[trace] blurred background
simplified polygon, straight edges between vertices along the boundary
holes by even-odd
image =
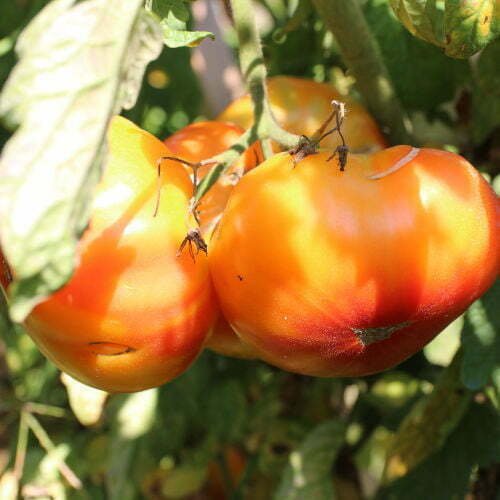
[[[24,463],[21,494],[23,498],[128,499],[343,499],[380,498],[442,500],[454,498],[498,499],[500,444],[497,394],[490,387],[475,393],[460,423],[452,425],[454,415],[460,413],[458,403],[444,396],[429,407],[428,399],[436,386],[448,387],[441,377],[467,332],[482,326],[460,318],[421,352],[392,371],[361,379],[317,379],[283,372],[260,362],[229,359],[206,351],[182,377],[160,388],[130,395],[107,395],[66,378],[37,351],[29,337],[18,328],[16,334],[0,336],[0,500],[11,498],[14,469]],[[411,116],[419,142],[463,153],[498,187],[500,168],[500,110],[494,73],[488,73],[488,60],[494,61],[499,48],[470,62],[449,59],[436,48],[411,36],[396,20],[386,0],[363,1],[364,12],[378,40],[401,101]],[[236,39],[223,1],[199,0],[192,3],[192,25],[218,34],[215,42],[208,40],[196,48],[164,49],[160,57],[148,66],[137,104],[125,116],[162,139],[193,121],[212,118],[244,90],[236,61]],[[335,84],[342,93],[356,95],[353,78],[346,72],[335,41],[306,1],[301,16],[292,16],[299,2],[281,0],[255,2],[269,75],[293,75]],[[20,31],[48,1],[40,0],[0,0],[0,87],[4,83],[16,61],[14,46]],[[406,415],[421,415],[414,429],[397,435],[410,447],[414,439],[429,450],[420,465],[386,488],[381,488],[388,450]],[[306,489],[293,482],[294,457],[303,459]],[[423,428],[442,426],[442,442],[426,442]],[[0,125],[0,147],[11,136],[6,124]],[[498,307],[495,316],[484,318],[498,328]]]

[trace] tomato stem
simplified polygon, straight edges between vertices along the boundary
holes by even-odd
[[[411,134],[411,123],[399,100],[381,54],[380,49],[366,21],[358,0],[313,0],[314,5],[328,28],[336,38],[344,60],[350,71],[356,79],[356,84],[366,103],[371,111],[384,128],[392,144],[413,144]]]

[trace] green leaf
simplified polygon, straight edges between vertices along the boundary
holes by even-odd
[[[411,35],[398,21],[392,13],[387,0],[368,0],[364,7],[364,13],[372,31],[378,42],[386,65],[399,97],[404,107],[411,112],[417,110],[425,112],[429,118],[440,116],[438,108],[445,103],[452,101],[455,97],[458,90],[469,77],[470,71],[467,63],[447,57],[437,48]]]
[[[442,2],[435,0],[389,0],[396,15],[405,27],[414,35],[443,49],[447,55],[451,57],[465,59],[482,49],[500,33],[500,14],[496,0],[446,0]]]
[[[189,20],[189,10],[185,4],[185,0],[149,0],[146,4],[147,9],[155,15],[159,20],[163,35],[163,40],[166,46],[173,48],[183,47],[187,46],[191,47],[199,45],[202,41],[208,38],[215,39],[214,33],[203,31],[191,31],[186,28]]]
[[[278,489],[274,497],[275,500],[297,500],[306,498],[310,500],[331,500],[334,496],[331,474],[331,470],[336,457],[345,440],[345,423],[333,420],[322,423],[309,433],[300,446],[290,454],[289,463],[284,472]]]
[[[401,499],[410,500],[439,500],[464,498],[473,466],[486,467],[500,460],[500,420],[496,412],[488,405],[472,404],[464,417],[440,450],[407,474],[390,485],[377,496],[377,500],[397,500]]]
[[[462,336],[462,343],[464,352],[461,373],[462,380],[465,386],[472,390],[478,390],[485,386],[490,380],[494,370],[500,370],[500,314],[498,309],[500,302],[500,279],[493,286],[483,297],[472,304],[465,316],[466,321]]]
[[[441,3],[437,4],[436,0],[390,0],[390,3],[396,15],[405,27],[414,35],[435,45],[440,46],[444,45],[444,12]]]
[[[208,421],[208,427],[212,433],[220,439],[226,442],[231,442],[241,437],[246,419],[246,404],[245,395],[241,386],[237,380],[229,380],[224,382],[213,385],[210,389],[210,394],[206,416]]]
[[[460,351],[448,368],[443,371],[431,394],[418,400],[403,420],[394,436],[386,458],[385,479],[390,481],[405,474],[413,469],[430,455],[441,447],[449,435],[460,421],[466,410],[471,398],[471,393],[464,389],[460,379],[461,358]]]
[[[108,393],[86,385],[74,379],[66,373],[61,373],[61,382],[65,385],[68,395],[70,407],[80,423],[85,426],[90,426],[96,424],[99,420],[103,412],[105,402],[108,396]]]
[[[472,95],[472,126],[473,138],[476,144],[480,144],[487,139],[490,133],[496,128],[500,126],[500,73],[498,70],[498,62],[500,59],[500,40],[497,40],[484,49],[477,62],[474,85]]]
[[[485,47],[500,34],[500,5],[497,0],[446,0],[445,5],[445,17],[444,21],[445,39],[444,49],[447,55],[457,58],[467,58],[476,53]]]
[[[118,432],[119,436],[128,440],[134,440],[150,431],[153,425],[156,413],[158,397],[158,388],[151,389],[139,392],[129,395],[117,414]]]
[[[20,322],[37,303],[64,284],[71,276],[75,263],[75,247],[87,223],[92,191],[99,178],[105,151],[104,137],[110,117],[123,107],[134,103],[146,63],[157,56],[161,48],[161,37],[158,26],[143,14],[141,0],[122,2],[118,0],[89,0],[75,4],[70,0],[57,0],[47,5],[19,37],[17,48],[20,59],[5,85],[0,100],[0,113],[9,123],[21,125],[5,147],[0,160],[0,231],[3,249],[15,275],[15,280],[9,288],[12,318]]]

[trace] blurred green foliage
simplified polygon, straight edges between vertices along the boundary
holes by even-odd
[[[0,313],[0,498],[8,500],[12,487],[12,473],[26,449],[20,490],[23,498],[90,499],[284,499],[301,498],[315,500],[372,498],[404,500],[413,499],[494,498],[499,486],[500,438],[500,355],[498,336],[500,315],[498,284],[445,334],[393,371],[359,379],[317,379],[286,373],[260,362],[233,360],[205,351],[187,372],[168,385],[138,394],[103,397],[84,387],[70,398],[56,368],[41,355],[30,339],[19,327],[11,328]],[[424,136],[430,126],[435,145],[452,144],[493,177],[499,173],[498,42],[488,46],[475,62],[450,60],[436,48],[412,36],[398,23],[386,0],[363,1],[367,19],[376,37],[400,98]],[[270,74],[291,74],[325,81],[341,78],[346,90],[356,93],[333,39],[306,1],[261,0],[273,24],[264,37],[264,51]],[[189,48],[166,49],[148,68],[137,104],[126,116],[161,138],[204,116],[205,104],[200,85],[192,68]],[[382,484],[386,455],[405,417],[418,413],[426,416],[415,424],[415,448],[428,427],[455,422],[443,431],[443,440],[416,466],[391,483]],[[20,30],[47,1],[0,0],[0,85],[4,83],[15,62],[13,47]],[[461,416],[454,407],[436,421],[426,402],[460,344],[462,334],[460,376],[452,380],[456,391],[472,391]],[[53,449],[22,419],[24,414],[34,415],[53,443]],[[69,486],[67,466],[84,484],[79,490]],[[85,405],[92,405],[93,424],[83,426]],[[0,127],[0,146],[9,138],[10,131]]]

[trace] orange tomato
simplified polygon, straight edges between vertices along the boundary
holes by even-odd
[[[350,155],[344,172],[323,152],[308,157],[294,167],[290,155],[280,153],[246,175],[234,189],[214,238],[209,256],[212,275],[224,314],[239,336],[254,348],[263,360],[289,371],[318,376],[355,376],[371,374],[394,366],[419,350],[490,287],[499,271],[499,238],[498,199],[483,177],[462,157],[445,151],[398,146],[369,155]]]
[[[171,161],[163,167],[161,181],[161,202],[157,216],[153,217],[157,191],[157,158],[172,154],[163,143],[122,117],[114,117],[108,133],[109,157],[93,203],[90,224],[78,246],[78,264],[73,277],[62,289],[36,307],[26,320],[25,326],[40,348],[59,368],[85,383],[110,392],[133,392],[160,385],[182,373],[197,356],[215,319],[217,307],[209,275],[207,259],[200,253],[194,261],[186,248],[179,257],[177,253],[187,231],[186,216],[193,185],[182,165]]]
[[[226,150],[237,141],[239,137],[245,130],[235,124],[212,121],[205,121],[191,124],[173,134],[164,141],[168,148],[178,157],[193,163],[210,158]],[[233,185],[227,180],[229,174],[239,172],[240,175],[254,167],[262,161],[262,154],[259,146],[255,145],[243,153],[236,163],[232,166],[227,175],[219,180],[202,199],[199,206],[200,222],[202,229],[206,227],[221,214],[226,204]],[[200,167],[198,174],[201,180],[209,171],[213,165]]]
[[[239,126],[229,123],[210,121],[205,121],[191,124],[178,131],[164,141],[168,148],[179,158],[195,163],[223,152],[236,142],[243,131]],[[255,357],[252,349],[241,342],[224,318],[220,316],[215,325],[212,334],[207,341],[206,347],[222,355],[244,358],[251,358]],[[206,232],[210,233],[214,226],[210,226],[210,221],[217,221],[226,204],[233,186],[219,180],[203,198],[200,204],[200,220],[202,228],[207,228]],[[260,163],[262,154],[260,148],[256,145],[244,152],[235,165],[231,168],[230,173],[239,170],[243,173],[251,169]],[[211,166],[201,168],[199,173],[201,178],[208,172]]]
[[[388,146],[375,121],[361,105],[350,98],[340,95],[336,89],[331,85],[293,77],[283,76],[268,78],[268,89],[269,99],[272,111],[278,123],[288,131],[300,135],[312,136],[328,117],[332,110],[331,100],[339,100],[345,102],[347,106],[347,117],[344,123],[342,130],[349,148],[353,151],[361,152],[378,150]],[[217,120],[232,122],[237,124],[246,129],[253,124],[253,104],[249,95],[245,95],[232,103],[218,116]],[[321,143],[322,147],[334,149],[341,144],[338,134],[334,133],[324,139]]]

